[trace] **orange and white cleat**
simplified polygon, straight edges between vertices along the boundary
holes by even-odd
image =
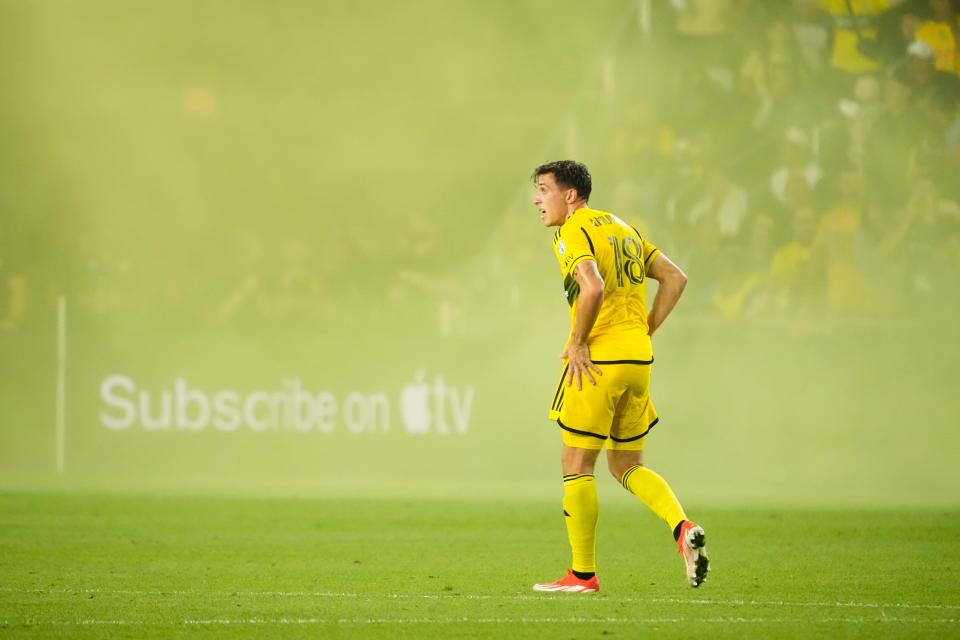
[[[572,570],[568,569],[566,577],[551,583],[538,583],[533,585],[533,590],[543,592],[564,592],[595,593],[601,590],[596,575],[586,580],[581,579],[574,574]]]
[[[678,539],[678,551],[683,557],[685,564],[687,578],[691,586],[695,588],[699,586],[706,580],[709,569],[709,562],[705,545],[705,533],[703,528],[690,521],[684,521],[681,526],[680,535]]]

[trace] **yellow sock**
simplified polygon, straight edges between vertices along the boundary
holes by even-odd
[[[635,495],[649,508],[669,525],[672,531],[682,521],[687,519],[683,509],[678,500],[665,480],[655,472],[640,465],[636,465],[626,470],[621,477],[621,484],[629,491]]]
[[[572,474],[564,476],[564,491],[563,506],[569,541],[572,549],[572,570],[580,572],[596,572],[595,534],[598,515],[598,504],[594,474]]]

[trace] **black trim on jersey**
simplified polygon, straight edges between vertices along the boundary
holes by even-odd
[[[578,430],[568,427],[562,423],[562,422],[559,418],[556,423],[563,429],[567,431],[581,435],[589,436],[597,438],[602,440],[606,440],[607,436],[602,435],[591,432]]]
[[[554,242],[557,243],[559,241],[560,235],[560,230],[559,227],[557,231],[555,234],[554,238]]]
[[[592,362],[595,364],[627,364],[648,365],[653,363],[655,360],[651,358],[650,360],[593,360]]]
[[[580,291],[580,287],[571,271],[564,279],[564,286],[565,294],[568,305],[572,307],[578,296]]]
[[[657,247],[648,256],[645,262],[644,263],[645,268],[647,267],[652,257],[656,255],[656,253],[660,251]]]
[[[586,238],[592,255],[595,256],[595,250],[591,239],[587,231],[582,227],[580,227],[581,232],[582,231]]]
[[[638,237],[641,241],[642,243],[642,236],[638,230],[635,227],[631,226],[630,228],[636,233]]]
[[[610,438],[616,442],[624,443],[629,442],[635,441],[640,439],[647,435],[652,428],[659,422],[659,417],[653,421],[643,433],[637,436],[625,439],[621,439],[614,437],[611,434]]]

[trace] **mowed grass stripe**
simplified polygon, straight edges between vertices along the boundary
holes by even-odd
[[[231,597],[324,598],[378,599],[473,600],[489,600],[554,602],[559,598],[572,598],[577,596],[570,594],[536,595],[530,594],[420,594],[389,593],[385,594],[346,592],[298,591],[223,591],[209,592],[174,590],[149,590],[70,588],[45,589],[41,588],[29,589],[0,588],[0,593],[81,595],[87,594],[127,596],[182,596],[190,598]],[[906,602],[843,602],[721,599],[612,596],[604,594],[593,594],[583,597],[609,602],[719,606],[848,608],[879,609],[883,608],[960,610],[960,604],[910,603]]]

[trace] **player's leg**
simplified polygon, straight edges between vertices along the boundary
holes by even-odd
[[[590,579],[596,573],[596,529],[598,517],[598,501],[594,470],[600,449],[586,449],[564,445],[563,450],[563,478],[564,492],[562,504],[565,522],[572,553],[572,572],[582,579]]]
[[[625,389],[618,370],[597,380],[597,385],[586,385],[581,391],[571,387],[567,389],[558,418],[564,442],[562,460],[564,488],[563,509],[572,555],[572,573],[581,579],[591,579],[596,573],[595,539],[598,516],[598,504],[594,471],[597,458],[607,439],[617,400]]]
[[[687,518],[682,506],[666,480],[654,471],[643,466],[643,450],[623,450],[609,449],[607,453],[608,468],[611,474],[630,492],[659,517],[664,520],[675,534],[675,539],[679,532],[681,523]]]
[[[659,517],[664,520],[675,533],[679,532],[680,525],[686,518],[683,508],[667,482],[655,472],[643,466],[643,451],[647,438],[659,419],[649,394],[651,367],[641,365],[620,365],[626,370],[629,384],[627,390],[618,398],[611,426],[607,457],[609,471],[625,488],[636,496]]]
[[[705,581],[709,570],[709,561],[705,546],[705,533],[703,528],[688,519],[679,501],[666,481],[657,473],[643,466],[643,452],[639,450],[608,450],[608,467],[612,475],[620,481],[625,488],[636,496],[671,528],[680,553],[684,560],[686,575],[690,586],[697,587]]]
[[[617,405],[611,429],[607,455],[609,472],[627,489],[669,526],[685,562],[687,577],[691,586],[697,587],[705,580],[709,565],[705,548],[705,536],[702,528],[688,519],[681,504],[665,479],[643,465],[643,451],[647,437],[659,420],[648,392],[650,371],[648,367],[635,367],[633,383],[630,392],[623,395]]]
[[[596,530],[598,515],[598,504],[594,471],[597,458],[606,440],[612,414],[612,403],[606,398],[607,392],[602,382],[598,386],[586,385],[582,390],[561,387],[555,395],[550,414],[561,429],[563,440],[562,464],[564,492],[562,504],[565,523],[572,554],[572,568],[565,577],[555,582],[535,584],[533,588],[539,591],[572,591],[586,593],[600,591],[596,575]]]
[[[596,528],[598,516],[598,505],[594,469],[601,449],[590,449],[564,444],[562,457],[563,485],[564,492],[562,503],[563,513],[572,555],[572,562],[566,576],[554,582],[534,584],[533,589],[539,591],[569,591],[587,593],[599,591],[599,585],[596,575]]]
[[[562,451],[562,468],[564,476],[576,474],[594,474],[596,462],[601,450],[600,448],[585,448],[564,444]]]

